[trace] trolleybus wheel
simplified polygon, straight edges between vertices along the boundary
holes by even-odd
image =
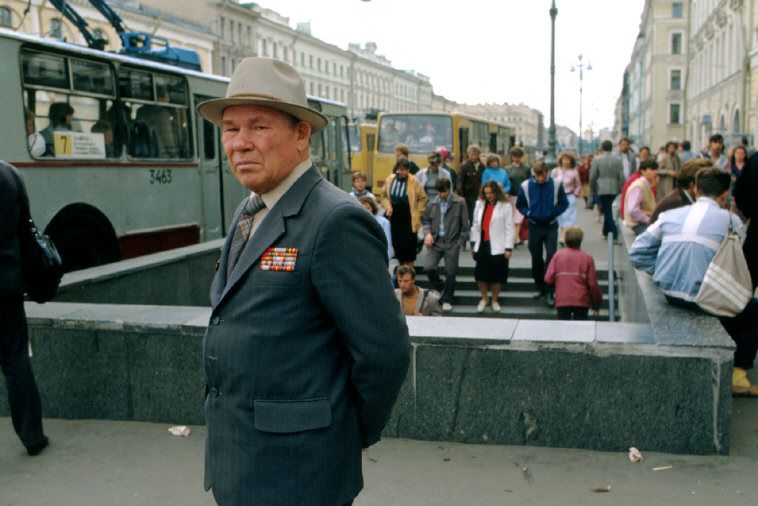
[[[61,255],[65,272],[74,271],[108,263],[118,261],[120,257],[118,242],[114,230],[105,217],[98,211],[99,216],[95,214],[68,213],[56,216],[45,231],[51,238]]]

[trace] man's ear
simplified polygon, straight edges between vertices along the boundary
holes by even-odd
[[[310,138],[312,130],[311,126],[308,122],[300,121],[295,127],[297,135],[297,143],[298,151],[303,152],[308,150],[309,146]]]

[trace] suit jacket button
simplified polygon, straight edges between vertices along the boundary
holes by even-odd
[[[215,387],[210,389],[210,393],[213,397],[217,397],[219,394],[218,390]]]
[[[221,323],[221,319],[219,316],[215,316],[211,318],[210,323],[210,324],[215,326],[220,324]]]

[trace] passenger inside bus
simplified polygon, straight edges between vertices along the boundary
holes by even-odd
[[[114,155],[114,138],[113,129],[110,123],[103,120],[99,120],[93,125],[91,129],[91,133],[99,133],[103,135],[105,147],[106,157],[111,159]]]
[[[39,133],[44,139],[46,145],[46,149],[42,156],[55,156],[53,133],[56,131],[71,131],[74,113],[75,112],[72,106],[65,102],[57,102],[50,105],[48,115],[49,125]]]
[[[154,132],[158,142],[158,155],[163,158],[178,158],[180,145],[175,125],[175,120],[173,114],[173,108],[155,104],[147,104],[137,109],[136,122],[141,122],[148,126]],[[169,89],[166,86],[156,85],[157,97],[157,101],[163,103],[170,103]]]
[[[46,150],[46,144],[44,139],[40,133],[35,131],[35,116],[33,112],[26,107],[24,107],[25,121],[28,146],[30,154],[34,157],[38,157],[43,156]]]

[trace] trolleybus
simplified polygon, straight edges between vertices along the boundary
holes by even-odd
[[[19,168],[28,187],[32,215],[40,228],[55,241],[68,271],[223,237],[227,222],[246,192],[234,179],[220,146],[219,130],[194,112],[197,102],[224,96],[229,79],[151,61],[43,39],[0,29],[0,61],[6,62],[0,77],[0,114],[4,120],[3,134],[0,138],[0,157]],[[309,97],[309,104],[330,118],[329,126],[311,138],[311,152],[314,163],[330,181],[346,190],[350,187],[349,154],[346,107],[338,103]]]

